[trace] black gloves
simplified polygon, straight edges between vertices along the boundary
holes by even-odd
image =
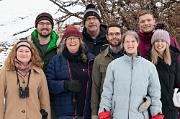
[[[80,92],[82,88],[82,85],[80,80],[65,80],[64,83],[64,88],[69,91],[76,93]]]
[[[43,109],[41,109],[40,112],[42,116],[42,119],[47,119],[48,117],[48,113]]]

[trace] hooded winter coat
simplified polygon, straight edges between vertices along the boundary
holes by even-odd
[[[158,75],[155,67],[152,63],[145,59],[139,56],[134,57],[130,57],[130,56],[125,55],[112,61],[108,66],[102,92],[100,105],[99,112],[103,112],[105,108],[107,111],[111,111],[111,115],[113,119],[149,119],[148,111],[145,111],[142,113],[138,111],[138,108],[143,101],[143,97],[147,95],[147,94],[151,97],[152,101],[151,103],[150,110],[151,115],[155,115],[162,111],[161,110],[162,105],[160,99],[161,92],[160,89],[160,85]]]
[[[48,44],[47,48],[44,54],[43,53],[42,48],[41,50],[41,46],[38,39],[38,31],[36,30],[34,30],[31,35],[28,39],[28,40],[32,40],[32,41],[36,47],[43,63],[43,69],[45,70],[48,64],[48,63],[53,56],[57,54],[57,52],[60,40],[57,34],[55,33],[57,32],[52,31],[50,35],[50,39],[51,38],[49,43]]]

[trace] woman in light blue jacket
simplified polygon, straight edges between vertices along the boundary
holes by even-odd
[[[138,35],[133,31],[127,31],[124,35],[122,41],[123,39],[123,46],[125,51],[125,55],[115,60],[110,63],[107,69],[105,81],[103,86],[103,90],[100,103],[99,114],[100,119],[103,119],[105,115],[106,116],[110,113],[112,119],[149,119],[149,115],[147,109],[143,112],[139,112],[138,109],[140,105],[143,101],[143,98],[147,95],[149,95],[151,99],[150,112],[150,113],[153,117],[153,119],[160,119],[164,117],[161,113],[162,103],[161,105],[160,97],[161,93],[160,92],[160,85],[158,76],[157,71],[155,67],[152,63],[145,59],[139,56],[137,56],[138,39]],[[110,119],[110,117],[108,118],[105,119]]]

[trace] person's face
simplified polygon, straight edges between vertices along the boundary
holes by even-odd
[[[37,29],[39,35],[43,37],[48,37],[50,34],[52,30],[52,24],[47,20],[42,20],[38,22]]]
[[[23,64],[27,64],[30,60],[32,55],[30,49],[28,47],[24,46],[20,46],[17,50],[16,55],[17,59],[23,63]]]
[[[69,52],[72,53],[77,53],[79,49],[80,45],[80,38],[78,37],[71,36],[67,38],[66,41],[66,46]]]
[[[121,32],[120,28],[116,27],[110,27],[108,30],[108,32],[106,36],[107,40],[108,40],[111,47],[119,47],[121,43]]]
[[[155,21],[154,17],[150,14],[146,14],[139,17],[139,24],[138,22],[139,26],[140,32],[149,32],[153,31],[153,30],[155,26]]]
[[[154,43],[155,50],[162,55],[163,55],[166,49],[167,45],[166,41],[162,40],[156,40]]]
[[[100,27],[100,23],[97,17],[93,16],[88,16],[85,22],[85,26],[88,32],[95,32],[99,31]]]
[[[127,35],[125,38],[124,43],[123,42],[124,49],[127,55],[132,56],[133,56],[137,55],[137,51],[138,43],[135,37],[131,35]]]

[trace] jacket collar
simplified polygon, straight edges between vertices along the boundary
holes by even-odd
[[[104,51],[103,55],[104,57],[109,56],[113,58],[113,57],[110,52],[110,46],[108,46]],[[120,49],[119,53],[122,53],[121,57],[122,55],[123,57],[123,49]]]
[[[34,66],[33,65],[32,70],[33,70],[38,73],[40,73],[42,70],[40,67]]]
[[[104,51],[103,55],[105,58],[108,54],[109,56],[109,45]]]
[[[134,61],[132,62],[138,62],[141,57],[142,56],[129,56],[125,54],[123,55],[125,56],[123,56],[125,60],[125,61],[130,62]]]
[[[107,28],[107,26],[102,24],[100,26],[100,32],[96,39],[92,39],[90,35],[88,33],[86,28],[84,27],[82,32],[85,39],[83,40],[86,40],[90,42],[103,42],[100,40],[105,39],[106,39],[106,34],[105,36],[106,32],[105,32]]]

